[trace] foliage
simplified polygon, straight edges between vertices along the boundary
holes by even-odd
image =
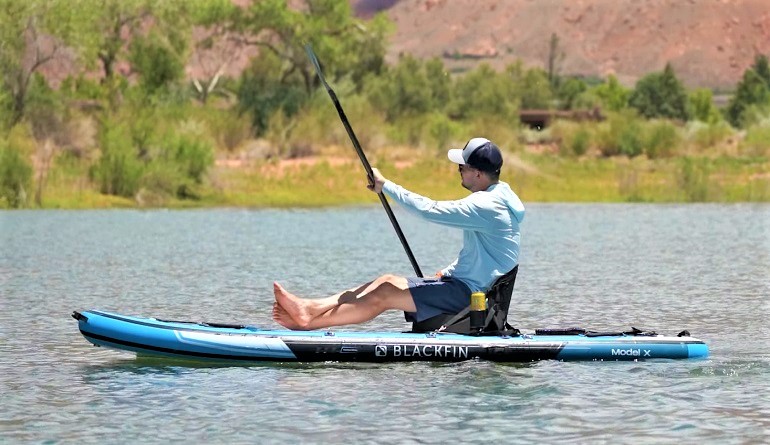
[[[440,110],[445,106],[450,93],[450,80],[444,70],[442,62],[438,59],[433,59],[425,64],[409,54],[400,58],[398,63],[394,67],[384,70],[380,76],[373,76],[367,79],[365,91],[373,105],[379,109],[384,111],[387,118],[391,122],[400,117]]]
[[[513,82],[514,91],[509,95],[508,91],[502,91],[498,97],[499,99],[513,101],[517,98],[519,99],[519,104],[522,109],[546,109],[551,108],[551,102],[553,98],[553,92],[546,72],[539,68],[535,68],[525,69],[520,61],[519,62],[506,66],[505,73]],[[484,79],[476,79],[480,82]]]
[[[671,65],[667,64],[663,72],[649,74],[640,79],[629,99],[629,105],[639,111],[641,115],[647,118],[654,118],[658,117],[676,119],[685,121],[689,119],[688,102],[687,94],[683,85],[676,76]]]
[[[276,55],[269,52],[262,52],[243,73],[237,89],[238,105],[241,113],[249,113],[252,117],[252,127],[257,135],[264,134],[271,116],[279,110],[287,116],[294,116],[308,99],[302,80],[297,74],[281,79],[280,72],[281,61]]]
[[[732,128],[727,122],[721,120],[717,122],[708,124],[698,121],[688,123],[686,130],[686,139],[692,142],[696,148],[702,150],[707,148],[716,146],[731,136],[734,132]]]
[[[518,121],[516,85],[510,78],[508,73],[498,73],[487,64],[481,64],[475,69],[456,80],[452,98],[448,106],[448,115],[455,119],[474,119],[482,116],[493,117],[513,122]],[[546,85],[548,80],[544,78]]]
[[[600,152],[605,156],[623,155],[633,157],[642,154],[644,144],[643,137],[643,127],[637,115],[633,112],[629,111],[618,113],[614,113],[610,115],[607,122],[602,123],[598,132],[597,142]]]
[[[173,84],[180,81],[184,74],[184,63],[182,57],[185,48],[181,42],[176,47],[171,43],[166,41],[155,33],[151,33],[147,36],[137,37],[131,44],[130,53],[128,58],[134,69],[139,75],[141,86],[147,94],[153,95],[163,91],[169,91]]]
[[[678,130],[671,122],[664,120],[657,120],[651,122],[647,125],[645,142],[644,147],[644,151],[648,157],[652,159],[659,158],[664,158],[673,156],[676,152],[676,148],[680,146],[681,137]]]
[[[5,143],[0,144],[0,201],[5,200],[8,207],[15,208],[21,207],[25,205],[27,200],[27,192],[30,188],[32,172],[32,168],[17,149]]]
[[[752,106],[757,106],[762,107],[767,106],[770,101],[770,85],[767,80],[754,69],[750,68],[745,71],[742,78],[737,87],[736,91],[729,104],[726,110],[726,116],[728,121],[734,126],[739,127],[746,126],[744,113]],[[767,59],[761,56],[754,65],[759,69],[763,70],[767,63]]]
[[[193,134],[178,133],[166,139],[160,159],[176,165],[183,174],[197,183],[201,183],[205,173],[209,167],[213,164],[214,159],[212,145],[200,137]]]
[[[560,101],[560,108],[569,110],[574,108],[580,95],[587,91],[588,88],[586,84],[583,80],[575,78],[569,78],[562,81],[559,86],[557,92],[557,96]]]
[[[144,166],[137,156],[137,151],[131,142],[127,125],[114,122],[108,122],[103,126],[100,140],[101,156],[91,170],[91,176],[98,185],[102,193],[126,197],[133,197],[140,187],[140,180],[144,170]]]
[[[709,89],[700,88],[695,90],[689,94],[689,106],[692,111],[692,117],[697,120],[710,124],[718,122],[721,118],[719,111],[714,104],[712,91]]]
[[[590,92],[597,96],[602,106],[609,111],[619,111],[627,107],[630,93],[626,88],[622,86],[614,75],[610,75],[605,83],[599,85],[590,90]]]
[[[310,43],[323,65],[324,72],[331,82],[349,75],[360,90],[360,83],[368,73],[378,73],[384,66],[386,36],[390,30],[390,24],[383,15],[366,22],[354,18],[349,2],[333,0],[303,0],[300,5],[282,0],[265,0],[253,3],[245,10],[236,10],[230,17],[231,29],[253,36],[249,43],[257,45],[264,51],[273,53],[281,62],[276,75],[279,80],[295,74],[301,78],[307,96],[317,85],[316,74],[304,51],[304,44]]]
[[[560,155],[569,156],[581,156],[585,154],[591,146],[592,140],[592,134],[588,125],[562,120],[557,120],[550,128],[553,139],[558,142]]]
[[[740,150],[742,154],[752,157],[770,157],[770,119],[765,118],[765,120],[748,128],[745,137],[740,145]]]
[[[75,47],[80,43],[81,35],[77,30],[84,20],[68,0],[29,0],[25,1],[7,0],[0,0],[0,65],[3,69],[0,73],[0,104],[4,109],[0,114],[5,115],[6,126],[10,127],[20,122],[25,115],[26,110],[28,89],[32,78],[61,51],[67,43]]]
[[[688,157],[683,157],[679,163],[679,169],[677,172],[677,180],[679,188],[684,192],[686,201],[691,202],[703,202],[707,200],[709,192],[709,184],[710,168],[706,160]]]

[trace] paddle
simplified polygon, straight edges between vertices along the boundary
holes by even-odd
[[[372,169],[346,116],[335,93],[326,81],[324,77],[318,60],[310,44],[306,44],[305,48],[309,58],[314,66],[318,76],[331,98],[336,108],[340,118],[366,171],[370,185],[375,183]],[[417,276],[424,277],[403,233],[384,194],[379,191],[378,196],[405,251]]]

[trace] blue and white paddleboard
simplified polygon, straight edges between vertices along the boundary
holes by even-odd
[[[605,335],[592,333],[544,335],[474,336],[446,333],[416,333],[266,330],[248,326],[158,320],[92,310],[72,313],[78,321],[80,331],[93,345],[133,352],[142,357],[167,357],[192,360],[242,363],[267,361],[280,362],[307,362],[328,361],[351,362],[437,361],[450,362],[469,360],[474,358],[503,362],[527,362],[550,359],[561,360],[635,360],[704,358],[708,356],[708,347],[704,342],[683,333],[678,336],[621,333]]]

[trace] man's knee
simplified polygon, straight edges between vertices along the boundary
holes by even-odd
[[[395,285],[400,282],[404,278],[393,274],[385,274],[381,276],[376,280],[379,285],[386,284],[390,284]]]

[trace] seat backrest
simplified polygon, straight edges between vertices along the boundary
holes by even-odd
[[[484,330],[492,332],[505,330],[510,303],[518,270],[518,264],[510,271],[496,280],[487,293],[487,306],[493,314],[493,318]]]

